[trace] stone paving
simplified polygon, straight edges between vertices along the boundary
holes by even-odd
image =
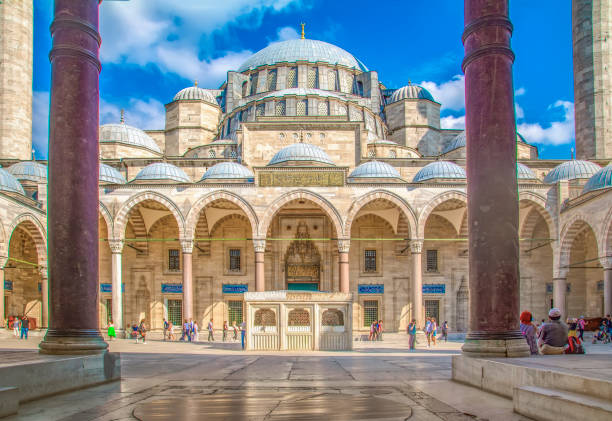
[[[97,420],[101,421],[120,420],[309,420],[314,419],[337,420],[525,420],[513,412],[512,401],[450,381],[451,356],[460,352],[461,342],[453,341],[428,349],[421,346],[414,352],[406,351],[406,335],[388,333],[383,342],[356,342],[353,352],[288,353],[242,352],[238,343],[165,343],[159,340],[137,345],[133,340],[117,340],[109,344],[112,351],[122,353],[122,381],[90,388],[22,404],[18,414],[6,420]],[[36,358],[35,350],[40,338],[20,341],[2,333],[0,337],[1,354],[11,360]],[[602,353],[612,346],[600,346]]]

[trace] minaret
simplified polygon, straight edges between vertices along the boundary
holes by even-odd
[[[32,144],[32,93],[33,71],[33,0],[1,0],[0,5],[0,158],[27,160],[31,158]]]
[[[612,0],[573,0],[572,6],[575,110],[576,144],[576,155],[578,159],[603,159],[612,157],[612,38]]]

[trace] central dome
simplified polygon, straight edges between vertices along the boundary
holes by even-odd
[[[348,52],[337,46],[321,41],[306,39],[295,39],[274,43],[254,54],[243,63],[237,71],[242,72],[262,66],[267,65],[272,65],[278,63],[294,63],[300,61],[304,61],[313,63],[322,62],[334,65],[341,65],[363,71],[368,71],[367,67]]]
[[[298,143],[287,146],[276,153],[268,164],[270,166],[282,164],[285,165],[292,163],[299,165],[309,165],[312,163],[320,163],[333,166],[334,164],[325,151],[318,146],[306,143]]]

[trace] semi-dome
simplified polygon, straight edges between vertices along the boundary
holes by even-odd
[[[173,181],[181,183],[189,183],[191,182],[189,178],[183,170],[171,164],[163,162],[159,163],[154,163],[149,165],[142,169],[132,181]]]
[[[535,180],[538,178],[535,174],[530,168],[525,165],[521,163],[517,162],[517,179],[520,180]]]
[[[435,101],[433,97],[429,91],[422,87],[417,85],[409,84],[394,91],[389,100],[389,104],[397,102],[404,99],[426,99],[431,101]]]
[[[124,123],[117,124],[105,124],[100,127],[100,133],[99,137],[100,143],[119,143],[144,148],[157,153],[162,154],[161,150],[155,141],[143,131],[137,128],[128,125]]]
[[[601,167],[594,163],[588,161],[578,160],[570,160],[559,165],[549,172],[544,179],[544,182],[548,184],[553,184],[562,180],[569,180],[585,178],[589,178],[599,171]]]
[[[307,143],[298,143],[287,146],[276,153],[268,164],[269,166],[276,165],[288,162],[315,162],[330,165],[335,165],[324,150],[317,146]]]
[[[274,43],[254,54],[249,58],[239,67],[238,72],[242,72],[262,66],[280,63],[294,63],[299,61],[303,61],[312,63],[321,62],[336,65],[336,64],[364,71],[368,71],[365,65],[355,58],[353,55],[339,47],[322,41],[306,39],[293,39]]]
[[[437,161],[429,164],[424,167],[417,173],[413,179],[413,183],[421,182],[432,179],[466,179],[466,174],[463,168],[451,162],[445,161]]]
[[[118,184],[125,184],[127,181],[125,177],[116,169],[106,164],[100,163],[99,166],[99,182],[103,183]]]
[[[0,191],[11,193],[17,193],[25,196],[25,192],[23,188],[19,182],[14,176],[4,169],[0,168]]]
[[[600,170],[596,173],[588,180],[583,189],[583,193],[609,188],[612,188],[612,164],[610,164]]]
[[[7,171],[16,178],[21,181],[25,180],[30,181],[38,183],[45,183],[47,180],[47,167],[44,165],[34,161],[24,161],[15,164],[9,167]]]
[[[181,90],[174,96],[173,101],[188,100],[201,100],[218,106],[218,102],[217,102],[214,94],[209,90],[201,88],[196,85]]]
[[[221,162],[209,168],[204,174],[201,181],[215,179],[247,179],[247,181],[254,181],[254,175],[252,171],[246,167],[235,162]]]
[[[384,162],[376,161],[368,161],[356,167],[353,171],[349,176],[349,179],[366,178],[392,178],[397,179],[401,178],[399,172],[392,166]]]
[[[448,153],[452,151],[466,146],[466,134],[465,130],[459,134],[452,139],[447,146],[443,149],[442,154]],[[516,135],[517,143],[521,143],[528,144],[524,138],[521,134],[517,132]]]

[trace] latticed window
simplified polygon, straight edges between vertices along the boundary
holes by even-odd
[[[346,116],[347,114],[347,107],[345,105],[341,104],[339,104],[338,107],[338,115],[342,116]]]
[[[313,89],[317,89],[319,84],[318,81],[318,68],[316,67],[309,67],[308,70],[308,74],[307,87]]]
[[[363,96],[363,84],[361,81],[357,81],[354,88],[355,90],[354,94],[361,96]]]
[[[389,156],[390,158],[394,158],[398,157],[396,155],[396,151],[394,150],[390,150],[389,152]]]
[[[243,302],[239,300],[232,300],[227,302],[228,314],[228,321],[230,326],[235,322],[238,326],[243,320]]]
[[[210,149],[208,153],[209,154],[209,158],[215,158],[216,156],[215,150],[211,149]]]
[[[256,116],[264,116],[265,114],[265,104],[258,104],[256,107]]]
[[[267,78],[267,90],[270,91],[276,90],[277,82],[277,69],[272,69],[268,71]]]
[[[231,271],[235,271],[239,272],[241,269],[241,250],[239,249],[229,249],[229,270]]]
[[[108,325],[112,320],[112,299],[106,299],[106,321]],[[117,327],[120,328],[122,327]]]
[[[426,268],[427,272],[437,272],[438,270],[438,251],[436,250],[427,250],[426,253]]]
[[[254,326],[276,326],[276,315],[274,311],[270,309],[259,309],[255,312],[254,319]]]
[[[258,73],[256,73],[252,75],[251,76],[250,91],[250,95],[253,95],[257,93],[258,75]]]
[[[321,115],[329,115],[329,102],[325,101],[319,101],[318,106],[318,114]]]
[[[370,149],[368,152],[368,157],[373,158],[377,157],[376,156],[376,153],[374,149]]]
[[[328,88],[329,90],[338,91],[338,83],[337,72],[334,70],[330,70],[328,73]]]
[[[303,309],[292,309],[288,314],[288,326],[310,326],[310,314],[307,310]]]
[[[308,101],[306,100],[299,100],[297,103],[297,110],[296,112],[297,116],[304,116],[308,115]]]
[[[237,151],[235,149],[231,149],[230,152],[230,158],[234,159],[237,158]]]
[[[296,67],[292,67],[288,69],[287,78],[287,88],[297,88],[298,86],[298,76],[297,78],[298,72],[298,68]]]
[[[439,321],[439,307],[440,301],[438,300],[425,300],[425,317],[432,317],[436,319],[436,321]]]
[[[168,321],[173,324],[171,325],[178,326],[182,326],[182,300],[167,300]]]
[[[365,300],[363,305],[364,309],[364,327],[370,327],[372,323],[378,320],[378,300]]]
[[[168,270],[172,271],[176,271],[180,270],[180,253],[178,249],[169,249],[168,252]]]
[[[322,317],[322,326],[344,326],[344,317],[342,311],[335,309],[328,309],[323,312]]]
[[[349,93],[353,91],[354,79],[354,75],[350,74],[346,74],[345,79],[345,89],[347,93]]]
[[[242,85],[242,97],[246,97],[248,94],[248,83],[246,80]]]
[[[275,115],[278,116],[285,116],[286,114],[286,104],[285,100],[280,100],[282,101],[277,101],[275,105]]]
[[[366,249],[368,250],[364,250],[364,271],[367,272],[376,272],[377,268],[376,255],[376,250],[372,249]]]

